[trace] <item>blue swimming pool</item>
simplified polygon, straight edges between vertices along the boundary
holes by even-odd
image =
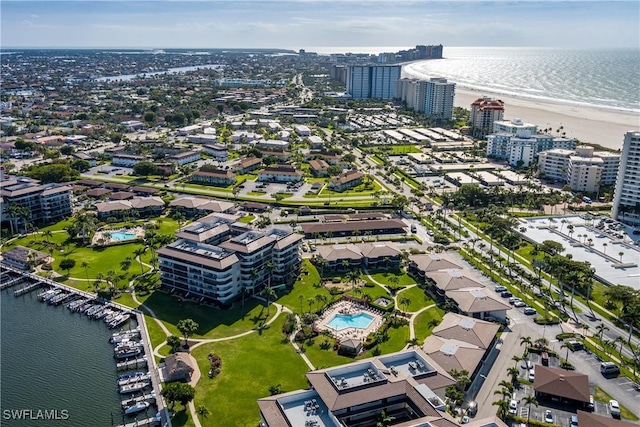
[[[111,232],[110,235],[111,239],[117,241],[125,240],[134,239],[136,238],[136,234],[131,232],[117,231],[113,232]]]
[[[336,330],[340,330],[353,327],[354,328],[366,329],[371,323],[375,319],[371,315],[362,312],[355,315],[336,314],[327,324],[327,325]]]

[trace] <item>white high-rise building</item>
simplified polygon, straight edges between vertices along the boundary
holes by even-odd
[[[620,221],[630,224],[640,224],[640,131],[628,131],[625,135],[621,156],[613,202],[612,217]]]
[[[432,78],[426,82],[425,100],[425,115],[433,117],[448,120],[452,120],[453,116],[453,111],[455,91],[455,83],[450,83],[444,78]]]
[[[608,152],[595,151],[593,147],[585,146],[578,146],[575,150],[555,149],[540,152],[538,156],[538,164],[539,172],[547,178],[566,183],[570,185],[572,190],[581,192],[596,193],[601,185],[613,185],[616,180],[620,158],[620,154]]]
[[[398,80],[397,97],[406,103],[407,107],[416,111],[422,112],[426,115],[435,118],[447,120],[452,120],[453,116],[453,111],[455,91],[455,83],[448,82],[443,78],[432,78],[429,80],[423,80],[404,78]]]

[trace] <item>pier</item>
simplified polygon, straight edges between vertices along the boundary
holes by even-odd
[[[9,282],[7,282],[0,284],[0,291],[3,290],[7,289],[14,286],[24,280],[24,277],[21,276],[8,281]],[[15,271],[18,272],[20,271]]]
[[[130,399],[125,399],[121,402],[123,407],[129,404],[141,402],[146,401],[155,402],[157,396],[153,393],[149,393],[141,396],[129,398]]]
[[[161,420],[162,419],[158,416],[154,417],[140,420],[137,420],[133,422],[124,424],[117,426],[118,427],[137,427],[149,425],[156,425],[161,424]],[[160,413],[157,414],[160,415]]]
[[[14,292],[14,296],[20,296],[30,292],[41,287],[43,283],[39,282],[37,282],[15,291]]]
[[[117,363],[117,369],[120,370],[128,370],[142,368],[147,366],[147,356],[132,360]]]

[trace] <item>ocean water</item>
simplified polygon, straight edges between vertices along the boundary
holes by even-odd
[[[117,383],[117,375],[112,346],[108,341],[111,332],[102,321],[94,321],[78,313],[72,313],[63,305],[55,307],[41,302],[36,298],[38,291],[17,298],[13,296],[14,288],[0,293],[1,315],[0,353],[2,368],[0,374],[1,399],[0,404],[3,411],[0,420],[2,426],[31,427],[60,425],[74,427],[99,426],[111,426],[113,422],[120,425],[123,421]],[[6,410],[32,410],[31,420],[11,420],[6,417]],[[37,419],[37,410],[58,412],[53,414],[59,419]]]
[[[613,109],[640,112],[640,49],[618,49],[602,50],[538,48],[452,47],[444,46],[445,59],[412,62],[403,66],[403,75],[420,78],[435,77],[444,77],[453,82],[459,87],[534,99],[558,101],[570,104],[602,107]]]

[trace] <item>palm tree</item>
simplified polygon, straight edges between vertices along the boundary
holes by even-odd
[[[90,265],[87,261],[82,261],[81,263],[81,267],[84,268],[87,281],[89,281],[88,273],[88,269]]]
[[[506,399],[502,399],[492,403],[492,405],[498,406],[497,415],[499,418],[504,419],[507,413],[509,407],[509,403]]]
[[[303,314],[303,307],[304,295],[300,294],[298,298],[299,298],[301,310],[300,313]]]
[[[271,286],[272,275],[273,271],[275,268],[275,263],[272,261],[268,261],[265,265],[265,267],[268,271],[268,286]]]
[[[407,305],[408,307],[411,303],[411,299],[407,297],[401,297],[399,302],[404,308],[406,312]]]
[[[528,395],[524,397],[521,400],[524,404],[528,406],[527,426],[528,425],[529,425],[531,410],[530,412],[530,407],[532,404],[536,406],[536,408],[539,404],[534,395]]]
[[[622,263],[622,259],[624,255],[624,252],[620,251],[622,252],[619,252],[618,254],[620,258],[620,263]]]
[[[263,289],[261,293],[266,296],[267,300],[267,317],[269,316],[270,310],[271,298],[275,299],[277,295],[271,286],[268,285]]]
[[[513,360],[515,363],[514,367],[515,366],[517,369],[517,365],[522,359],[523,361],[523,358],[516,355],[515,355],[510,359]]]
[[[46,241],[49,242],[49,240],[52,236],[52,234],[51,230],[47,230],[42,233],[42,234]]]
[[[140,247],[136,249],[135,249],[133,253],[135,258],[138,260],[141,270],[141,274],[144,274],[144,268],[141,257],[145,252],[145,248],[144,247]]]
[[[309,307],[309,313],[311,313],[312,306],[315,302],[315,299],[313,298],[308,298],[307,300]]]
[[[354,290],[355,286],[358,282],[360,279],[361,275],[361,271],[359,269],[355,269],[350,271],[347,273],[347,278],[352,284],[352,291]]]
[[[420,341],[418,339],[414,337],[413,339],[407,340],[407,344],[412,348],[420,345]]]
[[[625,340],[622,336],[618,336],[614,339],[614,343],[615,343],[619,344],[619,348],[618,352],[619,360],[623,361],[622,354],[622,349],[625,342]]]
[[[597,327],[596,325],[596,332],[598,337],[599,337],[600,344],[602,347],[603,341],[603,336],[606,330],[607,332],[609,329],[604,323],[600,323]]]
[[[572,345],[568,342],[564,342],[561,346],[561,348],[565,348],[567,349],[565,359],[568,365],[569,360],[568,362],[569,351],[572,349]]]
[[[511,377],[511,380],[513,384],[517,383],[519,374],[519,371],[517,367],[509,367],[507,370],[508,375]]]
[[[526,358],[528,354],[528,347],[532,345],[533,343],[530,336],[525,336],[520,338],[520,345],[526,345],[523,357],[526,359]]]
[[[206,418],[210,415],[210,411],[203,405],[199,405],[197,409],[197,413],[204,418]]]
[[[606,256],[606,251],[608,244],[606,243],[604,243],[602,244],[603,248],[603,252]]]

